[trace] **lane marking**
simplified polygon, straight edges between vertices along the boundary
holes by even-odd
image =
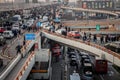
[[[101,79],[101,80],[105,80],[104,79],[102,75],[99,75]]]

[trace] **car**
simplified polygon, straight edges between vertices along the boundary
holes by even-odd
[[[90,71],[86,71],[83,75],[82,79],[85,80],[93,80],[93,73]]]
[[[118,41],[114,42],[105,44],[105,46],[104,47],[111,50],[112,51],[113,51],[120,54],[120,41]]]
[[[73,66],[78,66],[77,59],[75,58],[71,58],[70,61],[70,65]]]
[[[42,22],[41,26],[44,28],[47,28],[45,27],[50,25],[50,23],[48,22]]]
[[[61,33],[65,32],[67,31],[63,28],[56,30],[55,33],[59,34],[63,34]]]
[[[15,36],[14,35],[12,31],[8,30],[3,32],[3,37],[7,38],[11,38]]]
[[[78,31],[71,31],[67,33],[67,36],[76,38],[80,38],[81,35],[80,34]]]
[[[0,33],[2,33],[6,30],[5,29],[4,27],[0,27]]]
[[[0,36],[0,45],[4,45],[6,43],[6,39],[1,35]]]
[[[75,70],[72,74],[71,76],[70,74],[70,80],[81,80],[81,78],[78,72],[77,74]]]
[[[69,59],[70,58],[73,56],[76,56],[75,52],[68,52]]]
[[[84,59],[83,63],[91,63],[90,59]]]
[[[44,21],[48,21],[48,17],[47,16],[43,16],[42,20]]]
[[[12,30],[16,30],[19,31],[20,30],[19,23],[16,23],[12,25]]]

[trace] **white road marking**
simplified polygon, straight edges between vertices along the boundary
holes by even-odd
[[[101,80],[103,80],[105,79],[101,76],[103,75],[100,75]]]

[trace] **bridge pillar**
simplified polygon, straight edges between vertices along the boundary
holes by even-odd
[[[68,48],[69,47],[65,46],[64,45],[63,50],[64,62],[65,63],[64,66],[65,64],[64,69],[64,79],[62,80],[67,80],[68,79],[67,75],[68,77],[68,68],[67,61],[68,63],[67,52]]]

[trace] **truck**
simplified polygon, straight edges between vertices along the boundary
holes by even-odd
[[[99,59],[95,61],[95,69],[96,73],[107,73],[108,69],[108,64],[107,60],[105,60]]]

